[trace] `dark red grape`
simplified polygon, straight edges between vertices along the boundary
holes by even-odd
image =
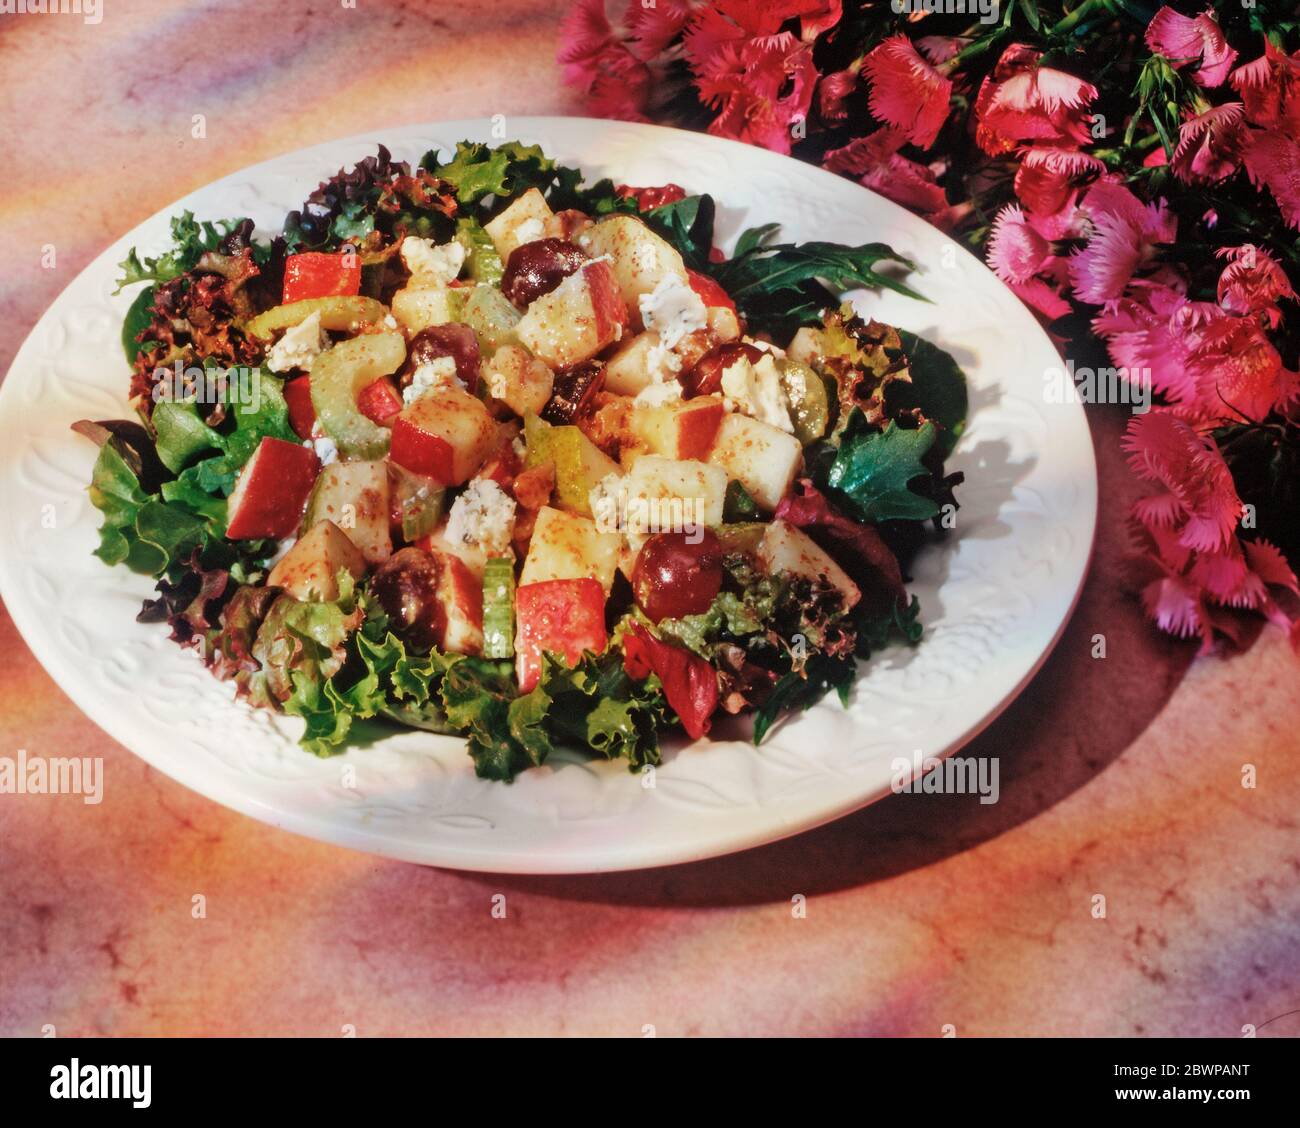
[[[763,352],[753,345],[742,342],[729,342],[715,346],[703,355],[682,377],[685,398],[717,394],[721,391],[722,376],[726,369],[744,357],[753,365],[762,359]]]
[[[574,273],[590,258],[579,246],[562,239],[546,238],[521,244],[509,256],[501,282],[502,291],[510,301],[523,310],[539,297],[553,290],[568,276]]]
[[[573,423],[593,408],[596,395],[603,389],[605,380],[604,366],[598,360],[585,362],[555,375],[551,397],[540,413],[542,418],[555,425],[563,425]]]
[[[692,532],[664,532],[649,537],[639,552],[633,571],[632,585],[635,598],[644,613],[655,623],[664,618],[678,618],[707,611],[720,590],[723,578],[723,552],[717,536],[709,529],[699,529]]]
[[[418,548],[406,547],[396,552],[378,568],[371,579],[370,590],[389,617],[389,626],[395,634],[421,650],[427,650],[435,644],[435,626],[437,615],[436,595],[439,576],[438,562],[434,557]]]
[[[480,369],[480,350],[477,336],[471,327],[459,323],[447,323],[424,328],[409,341],[406,360],[399,374],[402,386],[410,382],[410,377],[420,366],[444,357],[451,357],[455,360],[457,376],[472,394],[476,389]]]

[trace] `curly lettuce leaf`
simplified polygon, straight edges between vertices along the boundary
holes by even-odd
[[[459,656],[413,654],[388,628],[388,619],[366,592],[358,592],[350,577],[340,575],[340,597],[335,601],[302,603],[296,611],[276,597],[269,615],[244,594],[272,591],[266,588],[242,588],[223,613],[221,631],[212,636],[214,666],[236,674],[256,701],[280,700],[285,711],[305,718],[304,747],[320,757],[340,752],[356,721],[382,717],[404,725],[447,734],[460,731],[449,721],[439,693],[442,677]],[[312,639],[314,647],[291,645],[301,633]]]
[[[319,756],[340,751],[355,721],[376,718],[464,737],[479,777],[507,782],[529,767],[540,765],[561,745],[581,747],[611,758],[624,758],[632,769],[659,762],[657,731],[666,721],[666,706],[654,678],[638,684],[625,674],[619,651],[587,655],[573,668],[547,654],[540,683],[528,694],[519,696],[512,663],[456,654],[414,653],[390,629],[382,609],[364,592],[358,599],[349,580],[336,602],[299,605],[309,610],[294,610],[275,602],[251,650],[262,666],[251,682],[266,700],[279,700],[286,711],[305,718],[304,746]],[[227,637],[232,648],[247,652],[247,626]],[[312,635],[319,647],[284,644],[303,641]]]
[[[503,206],[506,199],[517,197],[533,187],[542,192],[553,210],[577,209],[596,219],[616,213],[639,214],[636,200],[620,193],[616,184],[607,177],[588,185],[581,170],[559,164],[547,157],[539,147],[512,141],[493,147],[479,142],[462,141],[457,144],[453,156],[444,163],[434,149],[425,154],[420,167],[455,186],[459,204],[493,210]]]
[[[617,213],[639,215],[639,207],[635,199],[620,192],[612,179],[604,177],[590,185],[585,184],[584,175],[580,170],[558,164],[555,170],[555,183],[547,193],[548,202],[554,210],[577,209],[594,218],[598,218]]]
[[[765,633],[774,616],[777,602],[781,595],[782,585],[776,580],[761,576],[741,592],[721,591],[706,612],[673,619],[662,619],[656,626],[656,633],[666,640],[677,643],[706,659],[713,660],[721,643],[738,641]]]
[[[806,711],[834,689],[845,707],[858,674],[853,653],[831,654],[813,654],[801,668],[792,669],[777,680],[769,694],[756,710],[752,742],[759,745],[779,718],[787,712]],[[857,637],[856,656],[863,659],[894,643],[915,645],[921,637],[922,627],[919,621],[919,602],[914,596],[906,606],[895,601],[887,611],[874,615],[854,614]]]
[[[825,440],[832,445],[837,445],[850,421],[856,418],[855,409],[869,427],[879,429],[891,417],[886,399],[894,383],[910,380],[901,338],[895,328],[857,315],[850,303],[844,303],[838,309],[825,311],[821,343],[823,353],[820,366],[834,381],[836,392],[836,419]]]
[[[157,584],[157,599],[146,600],[137,618],[138,623],[166,622],[171,628],[171,639],[183,645],[206,638],[207,632],[216,629],[217,616],[233,589],[231,572],[223,568],[207,568],[202,563],[197,551],[187,562],[187,570],[175,583],[164,576]]]
[[[242,219],[219,220],[214,222],[196,221],[192,212],[187,210],[171,220],[172,248],[158,256],[141,258],[136,248],[131,248],[127,258],[119,266],[122,273],[114,293],[119,293],[123,288],[144,281],[156,283],[167,282],[194,268],[205,253],[216,251],[222,241],[246,221]],[[135,305],[139,305],[142,298],[137,298]]]
[[[572,668],[551,654],[544,655],[543,672],[536,688],[512,702],[508,711],[510,735],[532,764],[542,764],[559,743],[582,745],[611,759],[626,759],[631,770],[660,763],[657,729],[666,721],[666,706],[656,678],[637,683],[625,673],[621,653],[614,648],[599,656],[589,652]]]
[[[457,656],[449,663],[438,690],[449,722],[465,739],[478,776],[507,782],[529,764],[529,760],[510,735],[508,724],[509,705],[516,693],[512,664],[508,662]]]
[[[302,744],[318,754],[342,742],[349,730],[356,710],[339,708],[329,694],[330,681],[342,668],[348,656],[348,642],[364,618],[349,573],[339,570],[339,598],[333,601],[303,602],[283,594],[272,603],[259,629],[251,652],[261,668],[250,680],[249,691],[255,704],[278,702],[286,713],[303,717],[307,725]]]
[[[283,234],[286,248],[295,252],[307,249],[331,251],[348,242],[366,252],[376,251],[405,234],[443,239],[449,235],[457,206],[447,186],[420,168],[413,172],[407,162],[393,160],[389,150],[380,144],[375,155],[369,156],[320,183],[300,208],[287,213]]]
[[[440,161],[436,150],[430,150],[421,161],[421,167],[454,186],[459,204],[472,207],[490,196],[503,197],[518,196],[534,186],[543,191],[555,181],[556,164],[536,145],[528,146],[516,141],[507,142],[495,147],[480,142],[462,141],[456,144],[454,156],[446,162]]]

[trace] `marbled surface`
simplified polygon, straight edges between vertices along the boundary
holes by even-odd
[[[1190,648],[1154,634],[1122,588],[1123,512],[1137,490],[1118,457],[1119,416],[1092,415],[1103,481],[1096,567],[1071,626],[1036,682],[968,751],[1001,759],[1001,801],[982,807],[974,797],[899,796],[813,833],[734,857],[658,871],[573,879],[467,875],[386,862],[299,839],[222,809],[156,774],[84,719],[36,663],[4,614],[0,618],[0,755],[102,755],[105,798],[0,796],[0,1034],[256,1034],[424,1033],[767,1034],[1111,1034],[1300,1035],[1300,662],[1271,628],[1236,655],[1193,660]],[[315,141],[404,122],[463,116],[577,111],[551,62],[560,3],[321,3],[174,5],[151,0],[110,0],[98,26],[70,17],[0,17],[0,136],[9,159],[0,189],[0,371],[58,291],[108,242],[174,198],[236,168]],[[206,115],[206,139],[190,136],[197,113]],[[1097,633],[1106,635],[1106,657],[1091,657]],[[1242,787],[1243,766],[1254,765],[1257,786]]]

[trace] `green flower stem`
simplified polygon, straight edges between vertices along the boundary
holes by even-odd
[[[1048,32],[1049,37],[1064,36],[1073,31],[1078,24],[1095,13],[1103,10],[1110,11],[1110,0],[1084,0],[1081,4],[1055,24]]]

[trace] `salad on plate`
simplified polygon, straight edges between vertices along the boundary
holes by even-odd
[[[883,286],[919,298],[901,278],[912,265],[884,244],[781,243],[775,224],[746,229],[728,256],[714,246],[714,200],[677,188],[591,183],[531,145],[463,143],[412,168],[383,149],[322,183],[271,237],[246,220],[172,219],[172,245],[153,257],[130,251],[119,286],[137,288],[122,330],[136,419],[77,423],[99,446],[89,494],[104,516],[97,556],[157,579],[139,619],[161,624],[249,702],[303,718],[303,746],[323,756],[366,741],[384,724],[463,736],[479,776],[506,781],[565,746],[624,761],[634,770],[660,762],[660,735],[675,728],[701,740],[719,715],[750,715],[756,744],[779,718],[835,691],[847,702],[862,659],[888,645],[917,643],[920,609],[905,587],[908,564],[925,541],[951,527],[960,475],[943,468],[966,422],[966,380],[950,355],[924,339],[858,315],[843,292]]]

